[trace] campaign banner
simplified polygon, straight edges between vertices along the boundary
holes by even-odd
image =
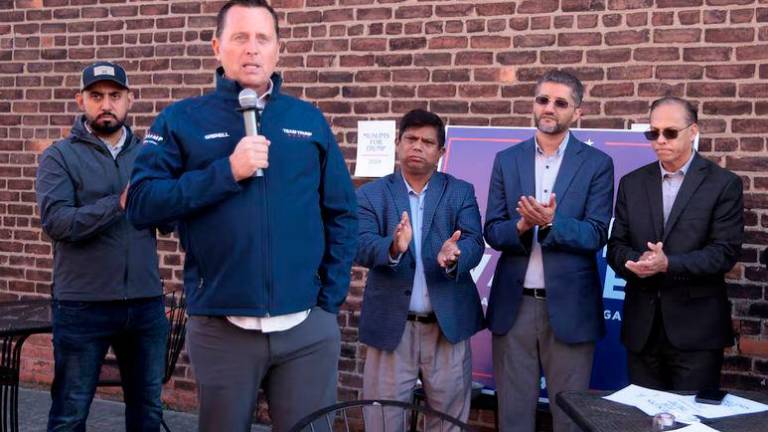
[[[446,141],[446,152],[441,161],[440,170],[449,173],[474,185],[479,207],[484,221],[491,172],[496,153],[534,136],[535,128],[515,128],[448,126]],[[620,341],[620,332],[625,282],[607,265],[604,248],[597,253],[598,266],[603,286],[604,312],[607,332],[605,337],[597,343],[590,388],[604,390],[614,390],[625,387],[628,382],[626,370],[626,353]],[[633,170],[656,160],[650,145],[640,131],[585,129],[572,129],[571,133],[577,138],[605,152],[614,159],[614,195],[620,178]],[[473,379],[493,389],[494,385],[491,351],[491,333],[485,330],[472,337]],[[492,279],[499,253],[486,245],[485,253],[479,265],[471,273],[477,285],[484,308],[486,308]]]

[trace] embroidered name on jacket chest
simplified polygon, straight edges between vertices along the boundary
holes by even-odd
[[[309,131],[300,130],[296,129],[284,128],[282,130],[285,135],[289,137],[294,138],[307,139],[312,137],[313,133]]]
[[[214,133],[206,134],[204,137],[205,140],[219,139],[224,138],[228,138],[230,135],[226,132],[218,132]]]
[[[285,135],[289,137],[294,138],[307,139],[312,137],[313,133],[309,131],[300,130],[296,129],[283,128],[282,130]],[[217,132],[204,135],[204,140],[209,140],[227,138],[231,136],[226,132]]]

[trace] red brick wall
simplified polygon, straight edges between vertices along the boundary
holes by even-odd
[[[533,81],[543,71],[557,66],[573,69],[586,83],[587,95],[581,127],[626,128],[633,122],[645,122],[649,101],[668,93],[692,99],[702,109],[703,153],[744,177],[747,235],[742,261],[731,274],[734,324],[740,343],[729,352],[724,379],[728,386],[765,390],[768,376],[768,296],[765,267],[758,264],[758,252],[768,244],[768,155],[765,150],[768,127],[768,0],[525,0],[521,1],[273,0],[282,18],[284,48],[281,63],[287,91],[315,102],[327,114],[351,167],[354,163],[357,120],[397,117],[417,105],[436,111],[453,124],[530,126]],[[211,86],[215,64],[210,47],[215,13],[223,2],[90,0],[0,0],[0,298],[49,293],[51,247],[40,231],[33,186],[37,157],[52,141],[65,136],[78,110],[73,100],[82,66],[98,59],[118,60],[128,70],[136,99],[131,121],[142,134],[157,112],[176,98],[198,95]],[[355,398],[361,383],[363,347],[358,344],[356,330],[364,272],[355,268],[350,297],[340,317],[344,338],[341,363],[340,397]],[[49,338],[37,336],[25,351],[25,380],[47,383],[51,379]],[[179,373],[165,394],[176,406],[189,407],[194,404],[193,380],[183,356]],[[164,276],[178,285],[182,260],[176,241],[165,237],[159,242]]]

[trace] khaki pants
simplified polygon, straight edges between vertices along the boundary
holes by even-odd
[[[466,422],[469,414],[471,393],[471,353],[469,339],[453,345],[446,340],[440,331],[438,324],[429,324],[407,321],[401,341],[395,350],[390,352],[368,347],[364,371],[363,392],[363,399],[383,399],[410,402],[420,373],[429,407]],[[375,422],[373,414],[366,419],[367,430],[385,430],[385,432],[394,432],[403,430],[403,422],[394,410],[385,410],[386,427],[382,429],[379,416]],[[427,430],[433,431],[450,430],[447,423],[442,425],[434,419],[428,419]]]

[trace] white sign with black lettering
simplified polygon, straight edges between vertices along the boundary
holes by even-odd
[[[395,159],[395,146],[396,132],[395,121],[358,121],[357,157],[355,171],[355,176],[360,177],[381,177],[390,174],[394,171]]]

